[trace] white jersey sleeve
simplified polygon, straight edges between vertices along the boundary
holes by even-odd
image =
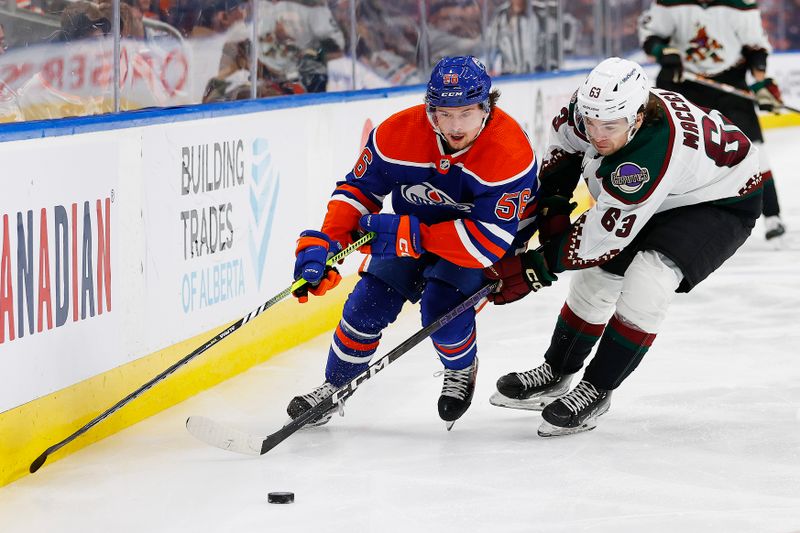
[[[654,3],[649,9],[643,12],[639,20],[638,33],[640,43],[644,43],[649,37],[654,36],[667,40],[676,32],[676,24],[675,20],[671,15],[671,11],[658,3]]]

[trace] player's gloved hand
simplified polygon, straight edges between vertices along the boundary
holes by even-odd
[[[670,80],[674,83],[681,83],[683,71],[682,61],[680,51],[676,48],[665,46],[659,49],[654,49],[657,61],[661,66],[661,71],[658,76],[661,78],[666,78]]]
[[[755,83],[750,86],[751,91],[755,94],[760,111],[776,111],[781,108],[783,104],[781,92],[779,88],[772,78],[766,78],[763,80]]]
[[[554,196],[543,197],[539,199],[537,218],[537,223],[539,234],[539,240],[542,244],[550,240],[554,237],[563,234],[571,226],[570,213],[579,205],[564,196],[556,195]]]
[[[318,296],[324,295],[327,291],[336,287],[341,280],[341,276],[336,268],[326,265],[327,259],[341,250],[341,245],[336,241],[331,240],[325,233],[313,230],[306,230],[301,233],[297,243],[294,276],[295,280],[302,278],[309,282],[292,293],[300,303],[305,303],[308,299],[308,293]]]
[[[500,281],[500,286],[487,297],[496,305],[501,305],[513,302],[522,298],[531,292],[535,292],[544,287],[549,287],[557,278],[556,274],[551,273],[542,254],[535,250],[529,250],[519,255],[513,256],[506,256],[497,263],[485,269],[484,274],[488,279]]]
[[[419,220],[413,215],[379,214],[371,214],[361,217],[360,226],[366,231],[373,231],[376,235],[369,243],[360,249],[363,253],[369,253],[376,257],[407,257],[418,258],[425,251],[422,246]]]

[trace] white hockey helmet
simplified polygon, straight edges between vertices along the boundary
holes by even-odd
[[[640,65],[630,60],[613,57],[603,61],[592,70],[577,92],[577,110],[582,116],[603,121],[625,118],[631,127],[635,124],[637,114],[642,106],[647,103],[650,92],[650,86],[649,79]]]

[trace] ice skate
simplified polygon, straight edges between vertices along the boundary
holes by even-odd
[[[765,236],[766,240],[772,244],[777,248],[781,247],[783,243],[783,238],[786,232],[786,228],[779,216],[769,216],[764,218]]]
[[[338,389],[327,381],[317,387],[307,394],[295,396],[290,402],[287,408],[287,413],[293,421],[294,420],[308,410],[314,407]],[[313,418],[303,426],[304,428],[317,427],[326,424],[331,418],[334,413],[338,410],[341,416],[344,416],[343,406],[343,402],[334,405],[327,411],[318,417]]]
[[[438,409],[440,418],[445,421],[446,428],[449,432],[455,423],[469,408],[474,393],[478,364],[477,356],[470,367],[460,370],[443,369],[444,378],[442,390],[438,403]]]
[[[519,409],[540,411],[549,403],[568,392],[574,374],[562,375],[555,373],[549,363],[545,362],[538,367],[521,373],[515,372],[500,377],[497,382],[497,390],[490,398],[490,403],[496,406]]]
[[[581,380],[575,388],[567,394],[557,399],[545,407],[542,413],[543,422],[538,430],[538,435],[543,437],[562,436],[590,430],[596,428],[596,419],[609,410],[611,391],[598,389],[587,381]]]

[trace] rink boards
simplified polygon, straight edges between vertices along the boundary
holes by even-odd
[[[302,230],[319,226],[331,190],[352,166],[371,128],[397,110],[421,102],[421,87],[222,104],[205,108],[149,111],[118,117],[71,119],[47,125],[17,125],[2,129],[0,146],[6,177],[0,202],[0,422],[0,486],[25,474],[31,461],[48,446],[64,438],[224,328],[277,293],[290,283],[296,235]],[[96,441],[334,327],[361,257],[350,257],[342,267],[346,282],[332,294],[303,306],[289,300],[275,306],[63,449],[55,458]],[[585,75],[584,71],[502,81],[500,105],[524,126],[542,159],[549,122]]]

